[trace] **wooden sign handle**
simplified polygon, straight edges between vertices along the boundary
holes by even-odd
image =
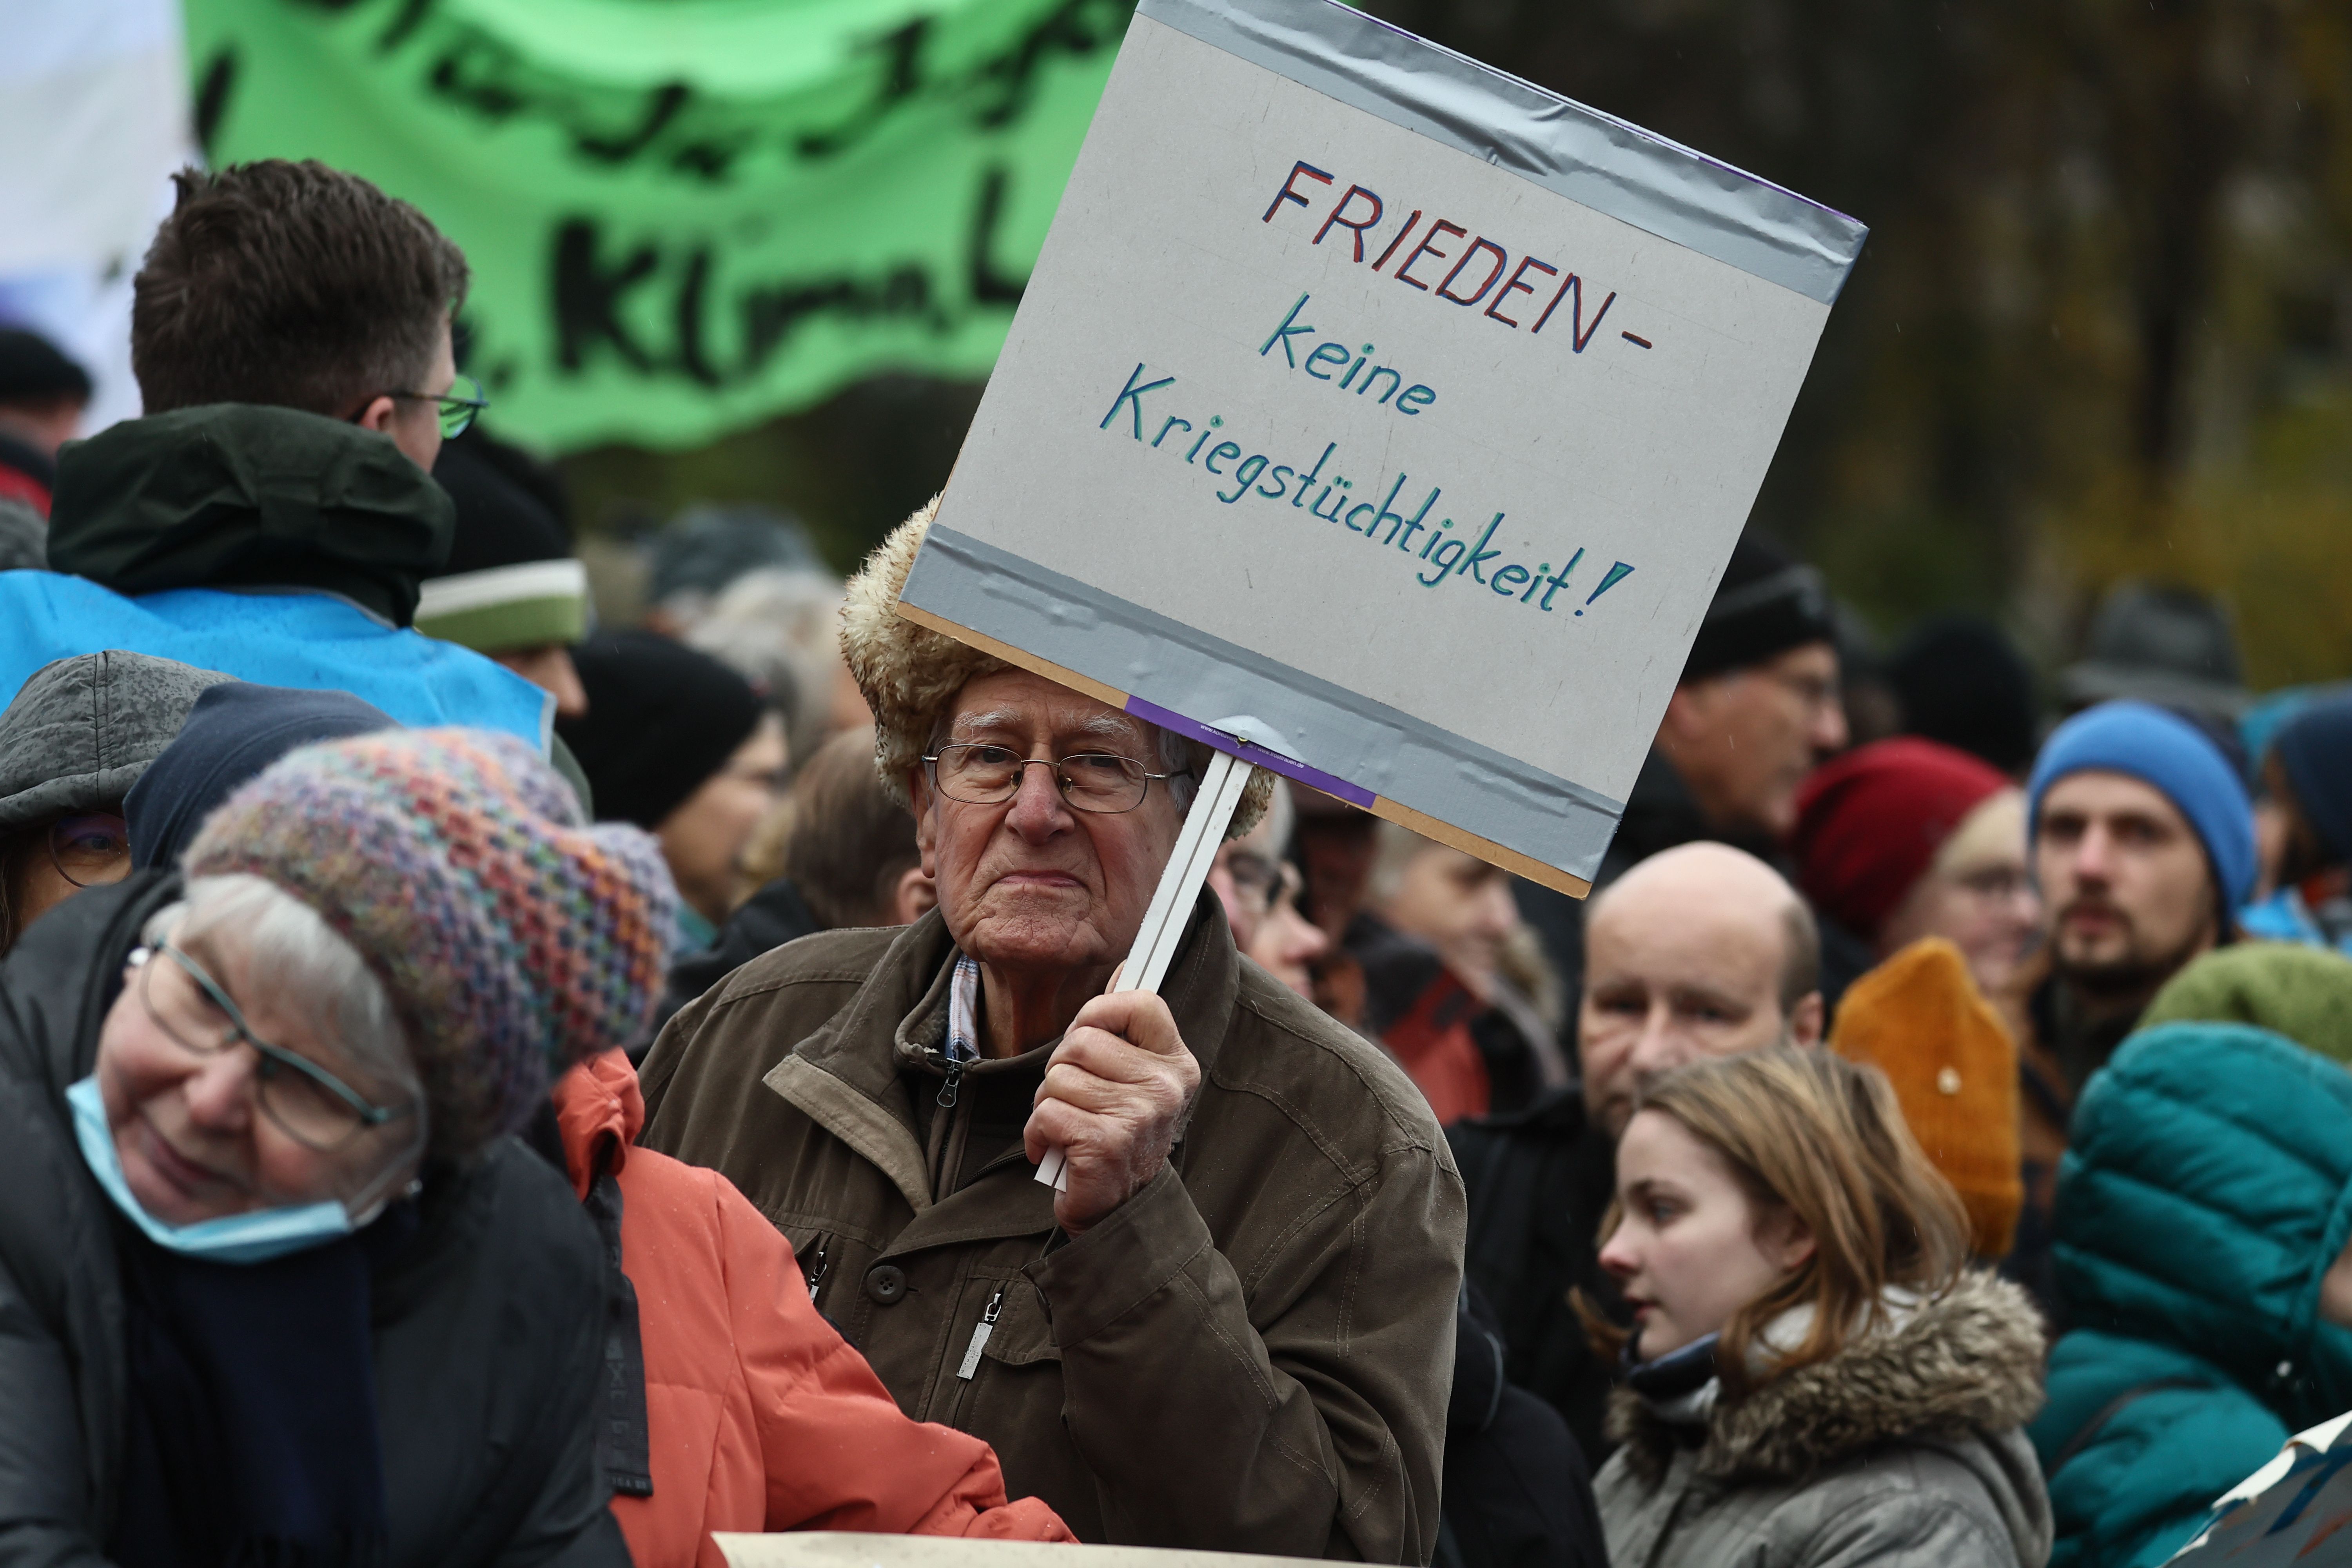
[[[1113,990],[1157,993],[1177,950],[1188,921],[1250,776],[1252,764],[1219,750],[1208,764],[1174,848],[1152,896],[1135,942],[1113,984]],[[1036,1170],[1035,1180],[1058,1191],[1067,1190],[1066,1163],[1062,1149],[1050,1147]]]

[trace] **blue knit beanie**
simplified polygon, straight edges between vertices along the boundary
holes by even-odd
[[[2216,746],[2186,720],[2147,703],[2120,700],[2095,706],[2058,726],[2043,745],[2029,782],[2029,841],[2038,835],[2040,814],[2047,789],[2061,777],[2084,771],[2109,771],[2142,780],[2169,799],[2200,838],[2217,880],[2232,910],[2243,905],[2252,891],[2256,868],[2252,807],[2244,784]]]

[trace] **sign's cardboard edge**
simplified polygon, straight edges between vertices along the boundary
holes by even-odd
[[[888,1563],[902,1568],[910,1563],[1113,1565],[1117,1568],[1315,1568],[1318,1560],[1191,1549],[914,1535],[887,1535],[834,1531],[771,1532],[711,1531],[709,1538],[731,1565],[796,1563],[802,1568],[847,1568]]]
[[[1375,795],[1370,809],[1376,816],[1574,899],[1585,899],[1591,891],[1591,882],[1385,797]],[[1080,692],[1111,707],[1126,710],[1130,694],[900,599],[893,606],[900,617],[983,651],[1013,666]]]

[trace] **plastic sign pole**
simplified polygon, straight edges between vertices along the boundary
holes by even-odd
[[[1134,943],[1114,984],[1117,990],[1156,994],[1171,963],[1193,908],[1251,774],[1251,764],[1228,752],[1217,751],[1206,769],[1171,858],[1157,886]],[[1067,1190],[1066,1161],[1061,1148],[1052,1147],[1039,1164],[1034,1179],[1059,1191]]]

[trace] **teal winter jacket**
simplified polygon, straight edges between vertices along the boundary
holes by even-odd
[[[2321,1277],[2352,1236],[2352,1072],[2269,1031],[2240,1025],[2180,1023],[2147,1030],[2128,1041],[2087,1087],[2076,1110],[2055,1205],[2056,1267],[2067,1328],[2050,1357],[2045,1410],[2029,1429],[2047,1476],[2058,1537],[2051,1568],[2135,1568],[2161,1563],[2199,1530],[2213,1500],[2276,1456],[2288,1436],[2352,1406],[2352,1331],[2318,1320]]]

